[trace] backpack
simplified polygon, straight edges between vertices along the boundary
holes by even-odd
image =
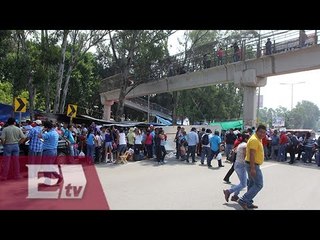
[[[203,144],[201,145],[208,145],[209,143],[209,139],[208,134],[204,134],[202,137],[201,143]]]

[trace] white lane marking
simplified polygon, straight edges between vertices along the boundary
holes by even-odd
[[[269,167],[276,166],[277,165],[281,165],[277,163],[274,164],[266,165],[261,167],[261,169],[263,169]]]

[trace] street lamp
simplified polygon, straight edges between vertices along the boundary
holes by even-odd
[[[294,109],[293,108],[293,86],[297,84],[301,84],[306,82],[304,81],[302,82],[288,83],[279,83],[282,85],[291,85],[291,109],[290,110]]]

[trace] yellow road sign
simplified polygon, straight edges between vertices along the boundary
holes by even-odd
[[[76,117],[77,109],[77,105],[69,104],[68,105],[67,112],[67,116],[72,118]]]
[[[26,112],[26,108],[27,100],[26,98],[17,98],[19,97],[15,98],[14,103],[14,111],[17,112]]]

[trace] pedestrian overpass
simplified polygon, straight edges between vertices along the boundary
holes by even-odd
[[[289,51],[280,52],[275,51],[273,55],[265,55],[261,57],[225,64],[182,74],[169,77],[165,76],[159,79],[141,84],[134,88],[126,95],[126,99],[134,98],[151,94],[158,94],[168,92],[178,91],[213,85],[233,82],[238,87],[244,89],[243,110],[243,118],[245,126],[255,126],[257,115],[257,87],[264,87],[267,83],[267,77],[316,69],[320,69],[320,48],[316,39],[313,45],[301,48],[294,48]],[[100,93],[101,101],[104,106],[104,118],[109,120],[110,114],[111,106],[115,100],[119,99],[120,89],[111,88],[107,81],[101,84],[101,91]]]

